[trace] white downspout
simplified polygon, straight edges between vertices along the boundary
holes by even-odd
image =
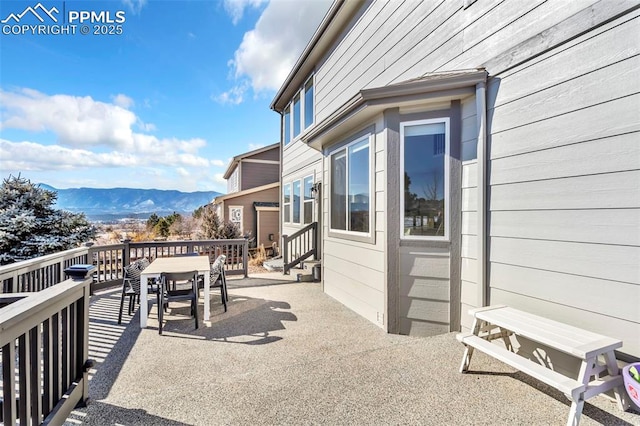
[[[481,82],[476,84],[476,103],[478,135],[477,146],[477,236],[477,277],[478,293],[477,306],[482,307],[488,305],[487,270],[487,195],[487,157],[488,153],[487,144],[487,113],[486,90],[486,82]]]

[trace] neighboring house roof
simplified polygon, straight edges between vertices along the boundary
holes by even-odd
[[[358,123],[371,117],[392,106],[408,106],[422,102],[429,97],[432,101],[458,99],[462,96],[475,93],[475,84],[487,81],[487,73],[483,68],[479,69],[459,70],[447,72],[429,73],[414,79],[375,88],[361,90],[339,108],[301,137],[304,142],[317,149],[321,149],[327,142],[333,140],[332,135],[345,132]]]
[[[270,145],[251,151],[233,157],[223,177],[224,179],[228,179],[241,160],[273,149],[279,148],[280,145],[279,142],[274,144]]]
[[[281,112],[286,106],[295,93],[304,82],[309,75],[333,42],[341,33],[352,17],[361,7],[365,2],[365,0],[335,0],[329,9],[310,41],[289,74],[270,105],[271,109]]]
[[[213,201],[213,204],[218,204],[230,199],[266,190],[279,187],[280,183],[278,182],[260,186],[237,192],[232,193],[216,197]]]

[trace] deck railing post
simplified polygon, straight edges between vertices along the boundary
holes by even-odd
[[[317,251],[317,245],[318,235],[317,237],[318,229],[317,222],[314,222],[312,233],[313,254],[314,260],[318,260]]]
[[[124,246],[122,250],[122,253],[123,265],[128,265],[131,263],[130,258],[130,244],[131,240],[129,239],[125,239],[124,241],[123,239]]]
[[[243,259],[244,275],[246,279],[248,276],[248,240],[244,238],[243,249]]]
[[[82,403],[85,404],[89,397],[89,388],[88,384],[89,376],[89,369],[93,364],[89,359],[89,318],[90,296],[90,279],[88,279],[83,290],[84,294],[82,300],[77,302],[78,304],[78,313],[77,317],[78,321],[78,329],[77,333],[78,343],[78,353],[77,364],[79,369],[82,373],[83,379],[83,388]]]
[[[288,270],[287,265],[289,262],[289,254],[288,239],[288,235],[284,235],[282,236],[283,264],[284,262],[283,272],[284,274],[288,274]]]

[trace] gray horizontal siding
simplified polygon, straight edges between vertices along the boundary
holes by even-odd
[[[640,102],[638,11],[613,19],[637,3],[588,0],[565,2],[537,0],[529,2],[477,1],[465,10],[459,1],[373,1],[319,65],[316,74],[316,122],[321,122],[360,90],[419,77],[428,72],[485,66],[490,76],[488,87],[489,170],[490,302],[510,304],[625,339],[625,350],[640,357],[638,345],[627,340],[640,334],[637,317],[630,312],[638,305],[638,214],[640,210],[640,157],[635,141],[640,135],[638,109]],[[477,302],[478,209],[477,166],[474,162],[477,141],[475,112],[462,102],[462,126],[461,259],[461,327],[470,325],[465,312]],[[439,282],[432,268],[417,277],[412,272],[419,255],[401,255],[400,327],[406,330],[420,323],[411,319],[432,311],[433,319],[422,318],[426,330],[438,325]],[[356,310],[371,319],[376,302],[366,303],[357,293],[356,277],[350,277],[345,289],[337,285],[347,265],[338,265],[324,276],[332,292],[350,300]],[[610,302],[596,308],[591,300],[570,301],[581,286],[597,299],[618,291],[622,306],[618,313]],[[292,146],[284,165],[292,176],[311,162],[305,153]],[[376,206],[381,205],[388,196],[376,181]],[[329,242],[329,248],[353,259],[348,243],[340,250]],[[384,260],[384,252],[372,256]]]
[[[440,334],[448,332],[450,325],[450,257],[448,249],[437,249],[426,247],[400,247],[399,312],[399,330],[401,334],[424,336]]]
[[[260,153],[246,157],[248,159],[262,160],[279,161],[280,159],[280,151],[279,147],[277,147]]]
[[[360,16],[352,29],[333,50],[316,74],[316,119],[320,121],[361,89],[380,86],[417,77],[429,72],[487,66],[489,73],[496,75],[512,64],[507,60],[495,61],[498,57],[512,55],[512,50],[524,44],[530,55],[544,52],[544,42],[558,42],[556,38],[563,30],[568,35],[580,33],[585,22],[575,16],[591,16],[591,22],[603,21],[633,4],[617,4],[608,11],[600,2],[589,0],[570,2],[551,2],[540,0],[525,3],[492,1],[478,2],[463,11],[461,2],[440,1],[428,2],[376,2]],[[557,24],[564,25],[557,32],[540,36],[545,30]],[[540,38],[538,45],[529,46],[530,39]]]
[[[254,232],[254,228],[256,217],[256,212],[254,206],[254,202],[277,202],[279,197],[279,188],[277,187],[227,199],[224,202],[224,215],[227,221],[229,217],[229,206],[239,206],[243,207],[243,217],[242,230],[244,233],[249,232]],[[277,233],[277,227],[275,231]]]
[[[280,168],[279,164],[256,163],[250,162],[242,162],[241,167],[241,190],[245,190],[273,183],[279,182],[280,178]]]
[[[623,17],[492,79],[488,89],[490,137],[489,209],[490,303],[503,303],[624,340],[623,353],[640,356],[640,259],[640,152],[639,79],[640,59],[637,35],[640,30],[638,18]]]
[[[304,174],[306,168],[322,161],[322,154],[316,150],[312,149],[302,142],[296,141],[287,146],[283,151],[282,174],[284,178],[289,177],[295,174]]]
[[[384,329],[388,319],[384,318],[385,312],[385,283],[386,265],[384,249],[385,240],[383,231],[386,223],[384,212],[384,190],[386,181],[384,149],[385,141],[382,135],[374,134],[371,140],[371,146],[373,161],[372,186],[374,202],[374,222],[372,231],[376,235],[373,243],[356,241],[337,237],[329,237],[329,160],[328,155],[324,160],[323,208],[322,233],[324,237],[322,258],[324,291],[367,319]],[[371,124],[379,131],[382,117],[377,117]]]

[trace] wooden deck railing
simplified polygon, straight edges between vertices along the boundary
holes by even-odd
[[[317,222],[313,222],[296,232],[291,236],[283,235],[283,273],[288,274],[289,270],[308,258],[312,256],[317,259]]]
[[[201,255],[209,255],[214,261],[214,256],[224,253],[227,257],[226,270],[228,275],[248,274],[248,241],[244,239],[212,240],[133,242],[126,241],[118,244],[84,247],[69,250],[8,265],[0,266],[0,293],[37,292],[66,280],[64,269],[75,264],[90,264],[96,266],[93,278],[92,290],[120,284],[124,267],[138,258],[147,257],[151,262],[156,258],[196,252]]]
[[[82,247],[27,260],[0,267],[0,293],[36,292],[52,286],[66,280],[64,269],[75,264],[84,264],[88,263],[88,247]]]
[[[5,425],[50,424],[62,424],[77,404],[88,398],[88,341],[90,278],[78,281],[67,280],[37,292],[0,295],[0,299],[12,299],[10,304],[0,308],[0,344],[2,380],[1,384],[0,421]]]
[[[228,274],[248,274],[248,241],[244,239],[216,240],[125,243],[101,246],[82,247],[0,267],[0,369],[2,373],[0,383],[0,423],[5,425],[26,424],[62,424],[75,405],[87,397],[88,329],[89,297],[93,289],[122,283],[122,267],[139,258],[146,257],[152,261],[157,258],[192,253],[209,256],[212,260],[220,254],[227,255],[226,269]],[[95,272],[84,281],[66,280],[64,269],[77,264],[90,264],[96,267]]]

